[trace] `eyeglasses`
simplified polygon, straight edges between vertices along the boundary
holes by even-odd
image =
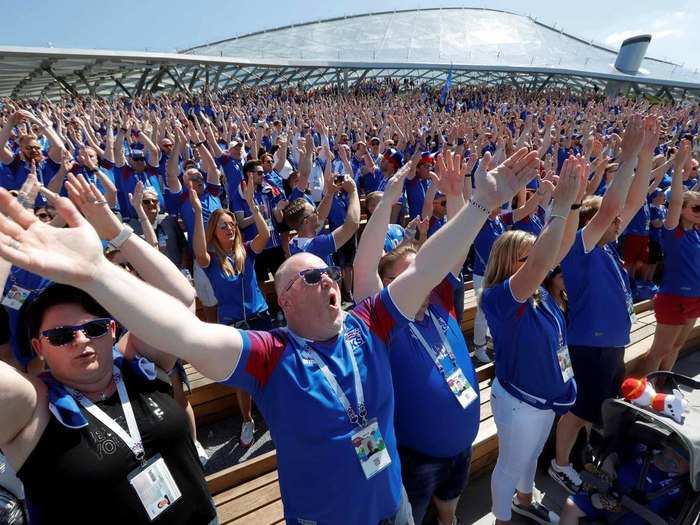
[[[50,220],[52,219],[50,215],[49,214],[44,212],[39,212],[41,213],[37,213],[36,216],[39,220],[43,221]]]
[[[224,222],[225,223],[221,223],[218,225],[218,229],[223,230],[234,230],[234,232],[237,228],[237,224],[236,223],[232,223]]]
[[[441,200],[439,201],[435,201],[435,204],[439,204],[441,206],[445,207],[446,205],[446,200]]]
[[[158,204],[158,200],[156,199],[144,199],[143,198],[142,203],[146,205],[151,205]]]
[[[309,269],[301,271],[289,284],[285,290],[285,292],[289,290],[296,281],[301,277],[307,286],[314,286],[320,283],[323,274],[326,274],[331,279],[335,281],[340,281],[342,274],[341,268],[337,266],[329,266],[329,267],[318,269]]]
[[[199,183],[203,183],[204,182],[204,178],[201,176],[191,176],[190,179],[193,182]]]
[[[691,207],[692,212],[695,213],[700,213],[700,205],[695,205]]]
[[[82,331],[84,335],[90,339],[94,339],[102,337],[107,334],[112,319],[106,318],[101,318],[90,321],[80,325],[63,326],[43,331],[40,335],[47,338],[50,344],[54,346],[63,346],[73,342],[78,331]]]
[[[254,173],[259,175],[263,175],[264,174],[264,170],[260,169],[261,170],[254,170]]]

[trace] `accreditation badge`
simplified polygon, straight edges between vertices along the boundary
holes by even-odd
[[[136,492],[151,522],[169,508],[181,497],[181,493],[161,455],[157,454],[147,462],[130,473],[128,477],[129,482]]]
[[[376,417],[368,422],[365,426],[351,436],[352,445],[355,451],[366,478],[368,480],[391,464],[391,459],[387,450]]]
[[[467,408],[478,396],[465,376],[461,369],[458,368],[446,378],[448,386],[455,397],[463,409]]]

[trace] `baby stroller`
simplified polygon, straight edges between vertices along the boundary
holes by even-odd
[[[655,525],[700,525],[700,382],[674,372],[655,372],[647,377],[657,391],[670,394],[675,389],[681,390],[689,405],[689,410],[680,424],[670,418],[648,409],[633,404],[624,399],[610,399],[603,404],[603,418],[602,439],[595,451],[592,472],[582,472],[584,483],[596,499],[597,508],[604,504],[606,510],[604,518],[582,520],[581,523],[649,523]],[[651,469],[657,472],[656,463],[662,459],[662,451],[671,455],[676,454],[687,473],[673,474],[674,478],[665,479],[649,493]],[[638,468],[632,472],[637,473],[631,483],[628,475],[626,484],[610,475],[611,458],[616,459],[620,455],[633,458]],[[666,505],[658,505],[665,498]]]

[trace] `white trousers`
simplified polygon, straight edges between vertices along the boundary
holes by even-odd
[[[483,311],[479,305],[480,296],[481,296],[484,277],[473,273],[473,287],[475,292],[477,303],[477,309],[474,324],[474,346],[482,346],[486,344],[486,337],[490,334],[487,322]]]
[[[554,411],[537,409],[517,399],[503,389],[498,380],[494,379],[491,392],[491,402],[499,443],[498,459],[491,478],[492,512],[498,520],[507,521],[511,519],[511,502],[516,489],[522,493],[528,494],[533,492],[537,461],[549,435],[555,416]]]

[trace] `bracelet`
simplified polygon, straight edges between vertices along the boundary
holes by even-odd
[[[472,197],[470,195],[469,201],[468,201],[471,206],[473,206],[480,211],[484,212],[482,213],[490,214],[490,210],[485,206],[477,201]]]
[[[582,207],[582,203],[575,203],[571,205],[571,210],[577,210]]]
[[[551,223],[553,219],[557,218],[561,219],[565,221],[567,220],[567,217],[561,215],[552,214],[549,218],[549,222]]]
[[[122,229],[118,235],[112,239],[107,241],[109,246],[115,250],[120,250],[122,246],[131,235],[133,233],[133,229],[128,225],[124,225]]]

